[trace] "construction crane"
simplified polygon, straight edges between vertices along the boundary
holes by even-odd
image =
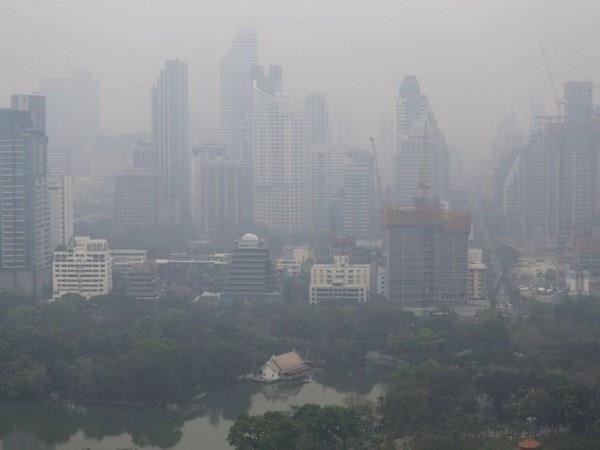
[[[560,100],[551,69],[550,67],[549,60],[546,50],[542,43],[539,43],[543,58],[546,70],[550,83],[553,95],[556,103],[557,113],[557,117],[561,117],[561,106],[565,103]]]

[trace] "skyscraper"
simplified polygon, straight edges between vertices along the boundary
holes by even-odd
[[[50,290],[50,263],[51,259],[50,238],[50,222],[47,179],[47,139],[45,134],[44,111],[44,98],[40,96],[20,96],[12,96],[11,103],[13,109],[0,109],[0,285],[3,289],[19,291],[38,297],[46,290]]]
[[[53,176],[76,175],[87,175],[89,170],[88,163],[88,157],[94,138],[98,133],[100,128],[99,85],[88,72],[77,72],[68,77],[42,79],[40,85],[40,93],[46,97],[47,115],[47,134],[49,139],[48,156],[49,174]]]
[[[401,84],[397,101],[396,130],[396,199],[399,204],[409,206],[415,198],[425,193],[440,200],[447,200],[449,163],[445,140],[437,125],[432,109],[426,96],[422,93],[418,82],[415,76],[405,76]]]
[[[152,227],[157,223],[157,178],[153,169],[139,169],[127,174],[119,175],[115,177],[115,215],[117,227],[121,230],[127,230]]]
[[[176,224],[181,224],[189,222],[189,176],[188,119],[188,72],[187,65],[179,60],[171,60],[166,62],[155,86],[152,90],[152,123],[153,143],[155,147],[158,181],[159,220],[163,223]]]
[[[271,66],[268,77],[259,71],[254,84],[255,91],[253,121],[253,206],[255,222],[284,233],[297,233],[305,231],[307,226],[308,200],[308,145],[306,119],[304,105],[287,96],[281,94],[281,68]]]
[[[252,137],[253,83],[257,61],[257,38],[255,29],[249,26],[239,28],[230,47],[221,64],[220,81],[220,144],[224,147],[227,157],[240,161],[241,205],[241,220],[247,224],[253,220],[252,203]]]
[[[325,145],[329,143],[329,113],[327,97],[326,95],[318,92],[314,92],[307,95],[305,102],[307,112],[309,141],[311,147]]]

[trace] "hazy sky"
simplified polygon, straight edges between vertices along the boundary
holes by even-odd
[[[392,114],[398,84],[403,74],[416,74],[430,99],[450,144],[461,148],[467,155],[480,156],[501,118],[513,107],[525,127],[532,94],[544,100],[550,111],[554,103],[538,43],[544,42],[557,85],[568,79],[600,79],[600,2],[596,0],[543,1],[539,0],[311,0],[0,0],[0,96],[7,105],[10,93],[35,91],[40,77],[67,75],[76,70],[89,70],[102,86],[102,127],[107,133],[149,130],[149,91],[165,59],[178,57],[189,62],[192,143],[214,138],[218,119],[218,75],[220,62],[238,24],[255,22],[259,36],[259,62],[283,65],[285,87],[298,95],[317,89],[328,93],[333,110],[352,120],[361,143],[366,143],[369,135],[376,134],[382,113]]]

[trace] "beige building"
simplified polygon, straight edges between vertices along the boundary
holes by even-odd
[[[314,264],[311,269],[310,294],[310,303],[315,304],[323,302],[333,301],[337,302],[341,301],[345,302],[364,303],[368,301],[370,296],[371,274],[371,267],[369,264],[351,265],[349,261],[349,257],[345,255],[334,256],[334,264]]]
[[[486,284],[487,266],[483,263],[482,250],[475,248],[470,248],[468,255],[469,259],[468,272],[468,301],[487,301],[487,288]]]

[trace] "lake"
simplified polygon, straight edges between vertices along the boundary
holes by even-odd
[[[0,450],[137,450],[164,449],[187,450],[222,450],[231,449],[226,440],[229,428],[237,416],[244,413],[261,414],[269,410],[287,410],[291,406],[312,403],[322,405],[330,404],[343,405],[350,398],[356,396],[374,401],[385,392],[385,371],[375,368],[366,368],[361,370],[316,372],[308,383],[297,382],[271,385],[264,385],[250,382],[216,390],[206,394],[192,406],[177,408],[134,408],[99,406],[68,406],[60,403],[50,404],[15,402],[0,402]]]

